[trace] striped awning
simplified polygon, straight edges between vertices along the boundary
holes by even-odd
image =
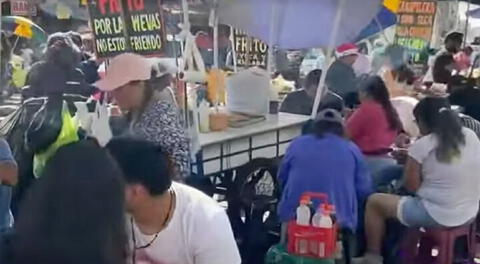
[[[379,32],[384,29],[396,24],[397,22],[397,13],[401,0],[384,0],[383,5],[379,12],[376,16],[371,22],[360,34],[356,40],[361,40],[369,37]]]

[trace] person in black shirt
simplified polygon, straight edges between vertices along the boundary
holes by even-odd
[[[303,115],[311,115],[315,98],[322,73],[322,71],[318,69],[312,71],[306,76],[304,89],[297,90],[291,93],[286,97],[281,106],[280,111],[281,112]],[[324,94],[320,104],[318,110],[319,111],[323,109],[330,108],[340,111],[343,111],[344,106],[342,98],[334,93],[328,90],[324,90]]]
[[[438,83],[449,84],[452,74],[452,73],[456,66],[455,62],[454,55],[460,51],[463,41],[463,34],[458,32],[452,32],[446,36],[444,44],[445,46],[444,50],[440,52],[435,60],[432,71],[433,78],[433,82]]]
[[[45,53],[45,60],[34,64],[27,75],[26,84],[29,88],[23,89],[22,94],[25,99],[32,97],[39,97],[66,94],[74,94],[88,97],[96,91],[94,87],[86,83],[84,73],[77,67],[80,61],[80,50],[73,42],[68,33],[57,32],[49,36]]]
[[[449,94],[449,100],[452,105],[456,105],[462,107],[463,113],[479,121],[480,121],[480,90],[469,80],[462,76],[452,76],[449,84],[447,90]]]
[[[340,46],[336,49],[337,60],[331,65],[327,72],[326,81],[327,85],[331,91],[337,94],[345,100],[345,104],[350,107],[359,103],[358,98],[358,88],[356,75],[352,66],[358,58],[358,48],[356,45],[347,43]]]

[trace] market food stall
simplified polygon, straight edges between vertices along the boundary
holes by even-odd
[[[268,44],[268,72],[273,73],[273,48],[301,48],[324,47],[332,48],[339,44],[355,40],[355,38],[373,18],[381,6],[381,0],[365,1],[320,1],[314,1],[310,0],[280,2],[276,0],[264,1],[234,1],[220,0],[215,2],[213,14],[218,17],[217,23],[226,24]],[[268,115],[265,121],[240,128],[229,128],[223,131],[199,134],[199,142],[201,149],[193,162],[192,171],[195,175],[204,176],[216,176],[224,174],[249,162],[256,158],[277,158],[283,156],[289,144],[293,139],[301,134],[301,128],[310,117],[281,113],[277,115]],[[322,91],[324,79],[319,85],[316,101],[317,108]],[[341,17],[351,17],[356,21],[347,21]],[[297,19],[301,12],[303,19]],[[324,65],[330,65],[327,59]],[[330,52],[326,57],[332,57]]]

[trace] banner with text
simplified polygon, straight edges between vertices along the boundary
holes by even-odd
[[[395,43],[405,47],[409,51],[410,58],[414,65],[418,66],[425,65],[428,60],[427,50],[429,49],[432,36],[437,6],[435,0],[426,1],[402,0],[398,10],[398,23],[396,28]]]
[[[10,3],[11,10],[11,14],[15,16],[37,16],[37,8],[35,4],[30,2],[27,0],[11,0]]]
[[[123,0],[124,14],[126,25],[126,32],[129,39],[129,43],[132,51],[139,54],[148,55],[158,54],[162,53],[164,42],[164,32],[163,23],[160,11],[160,7],[158,1],[152,0]]]
[[[157,1],[153,0],[89,0],[88,5],[91,24],[95,38],[95,43],[97,55],[100,58],[112,57],[123,52],[132,52],[144,55],[158,55],[163,53],[164,39],[164,33],[163,22],[161,16],[160,7]]]
[[[236,58],[237,66],[241,67],[250,66],[257,66],[266,67],[268,60],[268,45],[260,40],[251,37],[247,35],[243,31],[232,28],[233,36],[233,46],[235,50],[236,54]]]

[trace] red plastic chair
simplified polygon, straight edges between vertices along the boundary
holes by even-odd
[[[469,223],[460,227],[448,228],[435,228],[427,229],[423,231],[419,229],[409,229],[401,245],[401,251],[402,263],[407,264],[417,263],[426,264],[452,264],[455,257],[455,242],[461,238],[466,238],[467,242],[468,257],[472,260],[475,256],[476,246],[476,230],[475,223]],[[439,253],[435,256],[432,255],[433,248],[437,250]]]

